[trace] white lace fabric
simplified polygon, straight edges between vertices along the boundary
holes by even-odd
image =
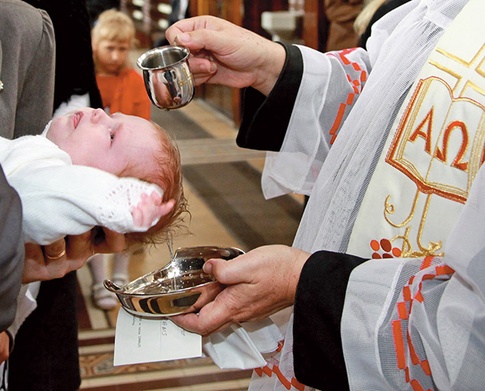
[[[127,225],[125,221],[120,221],[119,218],[121,211],[130,211],[132,207],[138,205],[141,200],[141,194],[148,194],[155,192],[163,197],[163,192],[159,186],[139,180],[135,178],[120,178],[111,190],[105,196],[105,200],[102,204],[98,205],[99,213],[100,225],[107,227],[119,227],[114,230],[121,233],[132,232],[140,232],[145,231],[147,227],[137,227],[133,225],[131,221]],[[151,226],[155,225],[158,220],[152,222]]]

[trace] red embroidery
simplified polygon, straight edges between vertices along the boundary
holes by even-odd
[[[423,275],[418,285],[418,289],[413,298],[411,288],[416,276],[412,276],[402,290],[402,301],[396,303],[397,320],[392,321],[392,330],[396,354],[397,366],[399,369],[404,371],[406,380],[415,391],[425,390],[421,383],[416,379],[411,378],[410,365],[420,367],[425,375],[431,376],[431,370],[428,361],[420,358],[415,349],[412,338],[408,331],[404,332],[407,327],[407,322],[412,311],[413,305],[421,305],[424,301],[424,297],[422,293],[422,287],[423,281],[435,279],[437,277],[454,274],[454,270],[448,266],[444,265],[439,265],[432,269],[433,256],[427,256],[423,261],[419,269],[424,271],[427,267],[434,272]],[[407,353],[409,353],[411,363],[407,363]]]
[[[275,364],[268,363],[267,365],[261,368],[255,368],[254,371],[259,377],[267,376],[271,378],[273,374],[275,374],[280,383],[287,389],[289,390],[293,387],[299,391],[304,391],[305,385],[301,384],[296,378],[292,377],[291,380],[287,379],[280,370],[279,365]],[[280,341],[277,351],[279,352],[282,350],[284,343]]]
[[[292,387],[299,391],[304,391],[305,387],[304,385],[300,383],[297,379],[293,377],[289,380],[282,374],[278,366],[273,364],[269,364],[264,367],[254,369],[254,371],[259,377],[263,377],[265,375],[271,378],[274,373],[281,384],[289,391]]]
[[[343,65],[351,68],[351,72],[347,73],[347,78],[353,90],[348,95],[345,102],[341,103],[338,109],[334,122],[331,127],[329,133],[332,137],[329,143],[333,144],[344,119],[345,112],[347,107],[352,105],[362,90],[363,85],[367,79],[367,72],[360,67],[359,63],[351,61],[347,56],[350,53],[356,50],[356,48],[350,48],[352,49],[347,49],[336,52],[329,53],[329,55],[338,57]]]
[[[371,258],[374,259],[399,258],[402,254],[402,250],[397,247],[393,247],[390,239],[384,238],[377,240],[371,240],[370,245],[372,251]]]

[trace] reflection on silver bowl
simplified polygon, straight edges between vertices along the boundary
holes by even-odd
[[[137,65],[142,69],[143,76],[146,90],[153,104],[162,109],[167,110],[183,107],[191,101],[195,92],[195,85],[193,77],[188,65],[189,50],[181,46],[168,45],[151,49],[140,56],[137,61]]]
[[[169,264],[162,268],[142,276],[123,286],[119,286],[109,280],[104,280],[104,286],[110,291],[115,293],[126,311],[136,316],[156,318],[171,316],[196,311],[215,298],[224,287],[201,269],[207,260],[213,258],[232,259],[244,253],[242,250],[232,247],[201,246],[180,248],[175,251],[173,258]]]

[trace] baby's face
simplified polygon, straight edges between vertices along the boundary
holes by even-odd
[[[108,116],[102,109],[85,108],[53,119],[47,134],[47,138],[52,141],[63,150],[69,154],[72,160],[73,164],[94,167],[118,175],[125,173],[135,164],[139,167],[143,167],[144,172],[157,169],[154,157],[159,149],[159,137],[153,124],[143,118],[117,113]]]

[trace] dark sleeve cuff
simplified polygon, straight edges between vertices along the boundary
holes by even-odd
[[[348,390],[349,388],[342,348],[340,332],[340,326],[347,285],[351,271],[366,260],[350,255],[325,251],[319,251],[311,256],[305,264],[300,277],[295,298],[293,331],[294,341],[293,349],[295,374],[299,382],[318,389],[333,390]]]
[[[255,89],[248,88],[243,91],[242,121],[236,141],[238,146],[251,149],[270,151],[279,151],[283,142],[299,88],[303,72],[303,61],[300,50],[296,46],[281,44],[285,47],[286,53],[286,61],[282,71],[271,93],[266,97]]]

